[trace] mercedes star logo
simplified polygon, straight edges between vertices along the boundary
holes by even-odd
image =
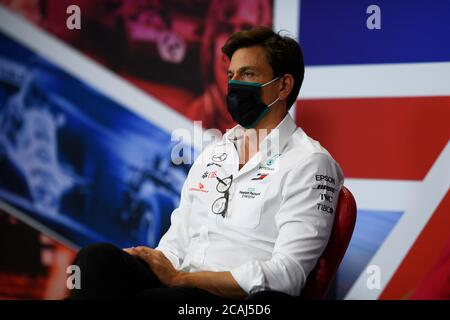
[[[227,157],[227,153],[220,153],[216,154],[212,156],[212,160],[216,162],[223,162]]]

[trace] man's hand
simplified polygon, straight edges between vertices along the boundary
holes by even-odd
[[[148,263],[151,269],[162,283],[168,287],[190,287],[199,288],[220,296],[229,298],[242,299],[248,295],[239,285],[229,271],[221,272],[204,271],[196,272],[185,272],[177,271],[161,251],[142,246],[125,249],[123,250],[130,254],[139,257]]]
[[[123,250],[130,254],[141,258],[148,264],[151,269],[161,282],[168,287],[173,287],[178,286],[178,281],[177,281],[180,276],[180,272],[175,269],[171,263],[165,256],[161,251],[157,250],[147,247],[143,246],[128,248]]]

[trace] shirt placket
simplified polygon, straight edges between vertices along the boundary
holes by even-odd
[[[239,156],[237,152],[233,143],[228,141],[225,146],[225,151],[229,156],[221,171],[222,175],[220,178],[224,178],[233,175],[233,181],[228,192],[229,192],[227,212],[225,218],[231,208],[232,200],[234,192],[235,179],[234,178],[237,174],[239,167]],[[216,227],[222,225],[224,218],[220,215],[215,215],[215,223]],[[220,194],[217,196],[224,196],[224,194]]]

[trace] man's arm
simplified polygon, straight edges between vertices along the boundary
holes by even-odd
[[[239,285],[229,271],[223,272],[199,271],[201,272],[180,272],[174,283],[174,286],[183,287],[193,287],[205,290],[216,295],[228,298],[241,299],[245,298],[247,294]]]
[[[211,293],[224,297],[237,299],[241,299],[247,296],[246,292],[242,289],[231,274],[230,272],[213,272],[209,271],[191,272],[181,272],[175,269],[171,263],[161,251],[142,246],[128,249],[124,249],[130,254],[138,256],[147,262],[151,269],[162,283],[168,287],[190,287],[202,289]]]
[[[175,268],[180,268],[181,265],[186,253],[185,251],[189,244],[188,225],[190,210],[190,201],[187,190],[187,187],[189,183],[189,174],[184,183],[182,188],[179,206],[171,213],[171,224],[168,230],[162,237],[157,245],[156,249],[162,251],[171,262]]]
[[[179,206],[175,209],[171,215],[171,224],[167,232],[163,235],[155,249],[162,251],[170,261],[171,261],[175,268],[180,269],[186,253],[186,250],[189,245],[190,239],[188,231],[189,229],[189,217],[191,214],[191,199],[189,195],[188,189],[193,172],[198,172],[198,166],[201,165],[209,151],[210,147],[206,147],[204,151],[199,155],[190,170],[182,187]]]
[[[302,162],[295,165],[287,174],[280,191],[283,199],[281,206],[275,217],[275,221],[278,233],[271,259],[264,261],[252,260],[231,270],[231,274],[243,290],[250,294],[263,290],[274,290],[295,296],[299,295],[307,279],[308,275],[315,265],[327,244],[332,227],[340,189],[343,182],[343,178],[339,168],[335,164],[334,160],[324,154],[313,154]],[[324,176],[332,177],[329,182],[320,178]]]

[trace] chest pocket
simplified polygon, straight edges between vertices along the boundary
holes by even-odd
[[[230,207],[226,217],[224,220],[224,224],[238,227],[254,229],[260,224],[261,216],[264,203],[264,198],[268,185],[251,181],[243,181],[236,184]]]

